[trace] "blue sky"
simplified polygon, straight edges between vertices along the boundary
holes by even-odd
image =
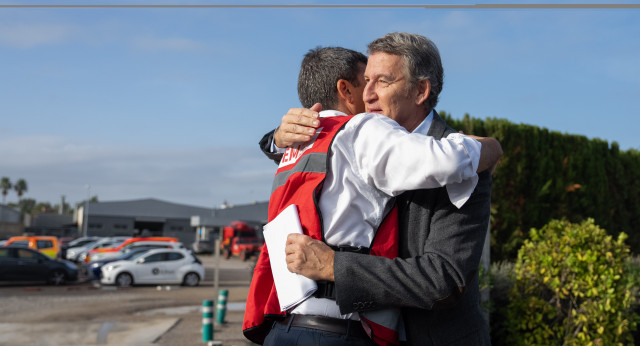
[[[263,133],[275,127],[289,108],[299,106],[295,85],[300,61],[308,49],[318,46],[341,46],[365,52],[367,43],[389,32],[404,31],[422,34],[432,39],[440,49],[445,70],[445,83],[438,107],[458,119],[466,113],[478,118],[497,117],[559,131],[618,142],[622,149],[640,149],[636,133],[640,126],[640,10],[552,10],[369,8],[0,8],[0,176],[26,180],[30,188],[24,197],[57,203],[63,194],[70,203],[80,202],[89,192],[103,201],[153,197],[177,203],[214,207],[225,201],[236,204],[267,200],[276,166],[260,155],[257,144]],[[102,4],[186,4],[178,1],[106,1]],[[95,4],[87,1],[43,1],[39,4]],[[193,1],[189,4],[226,4],[218,1]],[[386,4],[380,1],[352,2],[348,4]],[[17,202],[16,193],[10,193],[6,202]],[[407,1],[402,4],[424,4],[428,1]],[[0,5],[28,3],[0,1]],[[301,1],[286,4],[314,4]]]

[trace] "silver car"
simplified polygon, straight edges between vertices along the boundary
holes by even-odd
[[[94,242],[86,244],[80,247],[67,249],[67,259],[77,262],[84,262],[85,259],[88,252],[94,249],[107,247],[111,247],[116,246],[120,244],[130,237],[122,237],[107,237],[101,238]]]
[[[197,286],[204,277],[204,268],[201,262],[191,251],[182,249],[155,249],[144,253],[138,257],[132,260],[124,260],[112,262],[102,267],[101,284],[114,285],[123,287],[130,286],[134,284],[181,284],[187,286]]]

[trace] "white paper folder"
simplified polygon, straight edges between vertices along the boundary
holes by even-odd
[[[281,311],[284,311],[294,307],[312,295],[317,289],[317,285],[315,281],[298,274],[292,273],[287,269],[285,249],[287,236],[292,233],[302,234],[302,228],[300,222],[296,205],[292,204],[286,208],[270,222],[263,227],[265,240],[269,253],[271,268],[280,305]]]

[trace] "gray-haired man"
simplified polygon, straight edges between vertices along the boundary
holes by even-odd
[[[480,310],[478,294],[478,265],[488,224],[491,186],[490,171],[479,174],[480,179],[470,199],[458,210],[452,203],[447,188],[410,191],[399,196],[398,201],[400,216],[400,254],[397,260],[346,252],[335,252],[323,243],[304,236],[290,236],[287,247],[287,258],[290,270],[317,280],[335,281],[336,301],[342,314],[399,306],[402,310],[409,344],[490,344],[487,325]],[[365,74],[364,102],[368,112],[384,114],[412,132],[427,134],[440,138],[455,132],[442,121],[433,110],[442,87],[443,74],[438,51],[434,44],[423,36],[394,32],[369,44],[370,55]],[[283,123],[275,134],[276,144],[287,145],[288,140],[303,141],[317,114],[306,109],[292,109],[283,119]]]

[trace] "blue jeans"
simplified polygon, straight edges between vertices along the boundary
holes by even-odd
[[[351,346],[355,345],[360,346],[373,346],[377,345],[371,339],[367,338],[366,339],[343,335],[335,333],[301,327],[288,326],[280,323],[275,323],[264,342],[264,346],[290,346],[294,345],[307,346]]]

